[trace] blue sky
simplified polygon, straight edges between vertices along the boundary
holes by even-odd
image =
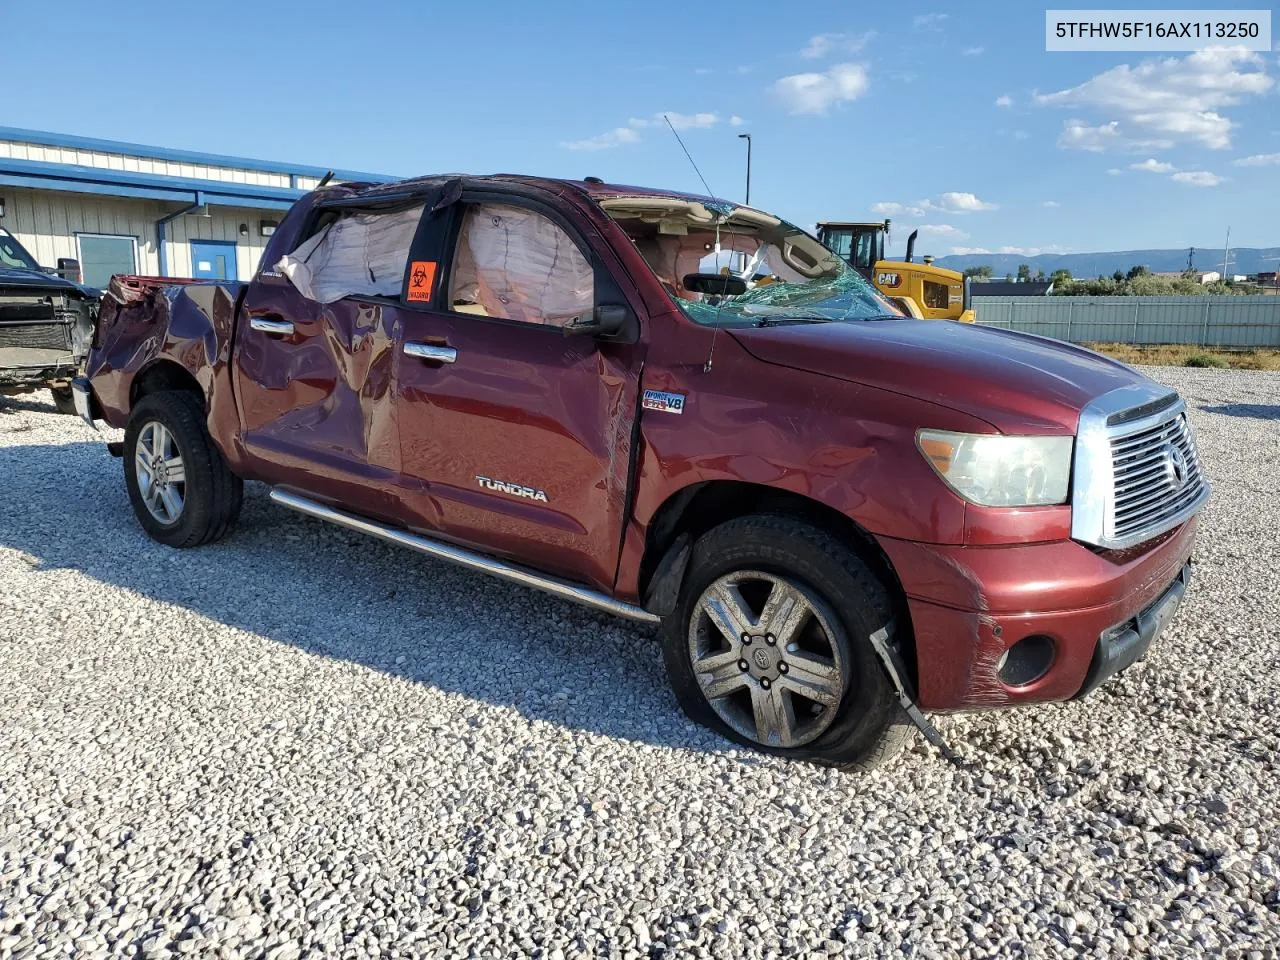
[[[64,0],[55,19],[75,28],[52,39],[53,16],[38,3],[5,5],[7,95],[0,103],[0,124],[193,149],[407,175],[447,171],[532,173],[701,189],[660,115],[670,113],[715,193],[742,198],[746,131],[754,136],[752,202],[796,222],[893,216],[898,256],[909,226],[922,227],[920,251],[938,255],[971,249],[1025,253],[1220,245],[1229,225],[1233,246],[1280,245],[1280,54],[1045,53],[1044,6],[1017,2],[975,4],[729,3],[422,3],[370,0],[360,4],[207,4],[198,10],[144,0],[117,5]]]

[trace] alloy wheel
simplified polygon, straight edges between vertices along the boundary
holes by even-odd
[[[688,645],[692,668],[703,695],[716,714],[737,733],[766,746],[782,748],[798,747],[815,739],[833,723],[847,686],[847,667],[835,618],[812,592],[790,580],[768,572],[749,570],[724,575],[709,585],[698,600],[689,626]]]
[[[169,525],[177,522],[183,511],[185,499],[185,468],[181,452],[173,435],[160,421],[147,421],[139,433],[135,451],[135,462],[138,490],[148,511],[160,523]]]

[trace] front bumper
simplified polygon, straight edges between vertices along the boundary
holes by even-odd
[[[1144,632],[1142,626],[1177,582],[1185,592],[1185,574],[1193,549],[1199,519],[1195,518],[1150,543],[1122,552],[1100,552],[1071,541],[989,547],[938,546],[881,538],[881,543],[905,589],[915,643],[918,700],[928,710],[967,710],[1066,700],[1083,695],[1142,655],[1173,612],[1163,607],[1161,619]],[[1001,679],[1002,656],[1022,640],[1030,636],[1050,638],[1053,654],[1048,669],[1029,683],[1009,684]],[[1136,623],[1140,649],[1123,634]],[[1104,658],[1095,669],[1095,655]]]

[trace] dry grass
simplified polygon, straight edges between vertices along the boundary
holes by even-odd
[[[1088,343],[1087,347],[1113,357],[1126,363],[1174,366],[1222,366],[1234,369],[1280,371],[1280,350],[1267,349],[1247,350],[1221,350],[1189,345],[1146,346],[1112,343]],[[1209,362],[1187,363],[1193,358],[1207,358]]]

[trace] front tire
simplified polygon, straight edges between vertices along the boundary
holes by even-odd
[[[138,521],[152,538],[171,547],[187,548],[215,541],[226,535],[238,519],[243,493],[243,482],[231,472],[205,427],[202,396],[186,391],[161,391],[146,395],[134,408],[126,428],[123,457],[127,492]]]
[[[894,628],[892,594],[870,566],[847,544],[797,518],[775,515],[754,515],[727,521],[703,535],[695,544],[676,610],[664,623],[664,655],[670,680],[682,708],[690,717],[733,740],[765,752],[838,766],[868,768],[891,759],[908,739],[911,731],[869,637],[878,630]]]

